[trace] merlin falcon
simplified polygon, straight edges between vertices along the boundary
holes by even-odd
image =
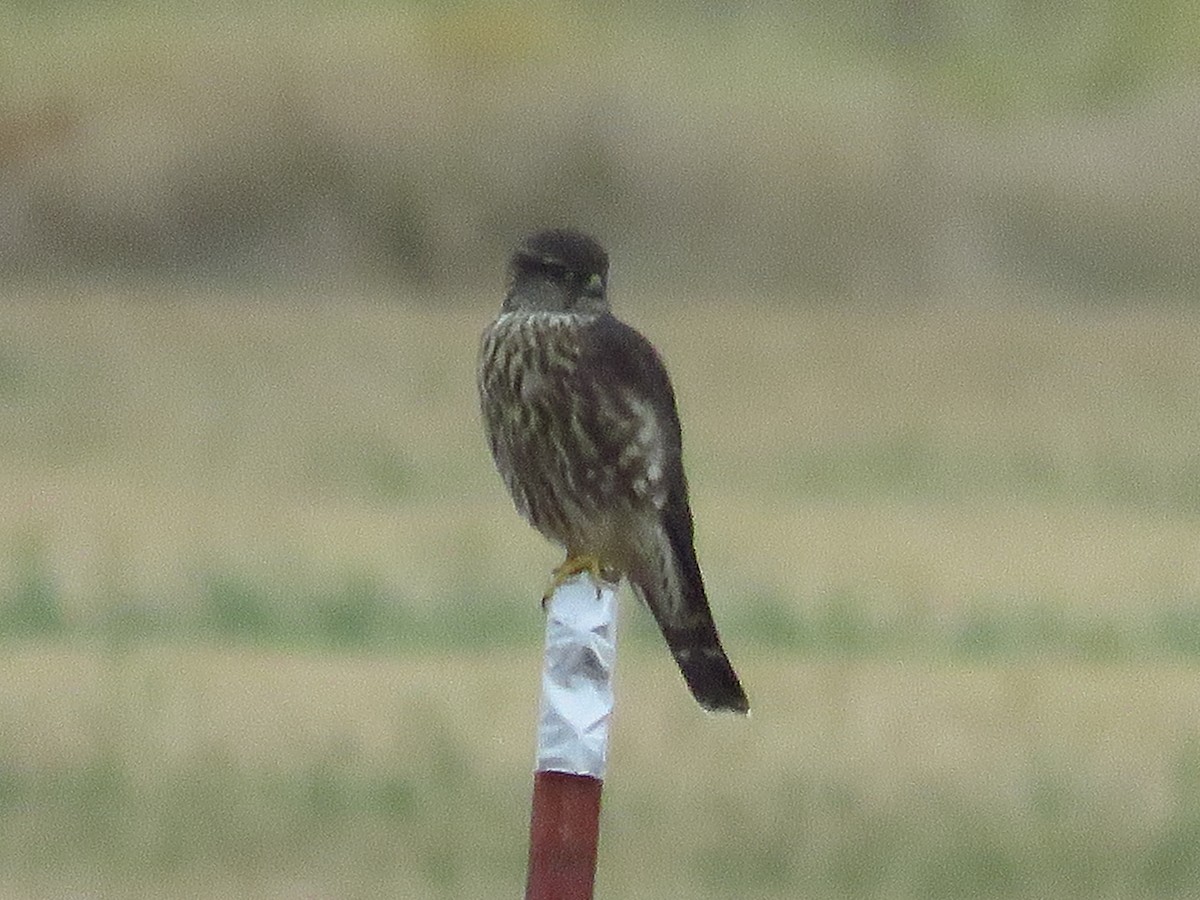
[[[493,458],[520,514],[548,539],[566,548],[566,560],[555,570],[550,590],[583,571],[609,583],[625,578],[652,613],[692,694],[705,710],[747,713],[749,701],[720,643],[693,545],[693,524],[681,455],[681,428],[670,379],[656,350],[641,334],[612,315],[607,298],[608,256],[594,239],[573,230],[547,230],[528,237],[510,257],[506,295],[499,315],[483,334],[477,375],[482,414]]]

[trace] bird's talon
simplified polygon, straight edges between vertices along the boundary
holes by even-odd
[[[585,572],[589,574],[596,586],[597,600],[601,597],[602,591],[601,584],[610,580],[606,575],[606,571],[598,556],[587,554],[577,556],[569,554],[564,562],[553,570],[551,580],[542,598],[543,612],[556,590],[577,575]]]

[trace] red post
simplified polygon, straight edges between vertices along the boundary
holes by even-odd
[[[546,636],[531,817],[526,900],[588,900],[592,899],[597,857],[601,792],[605,773],[609,728],[613,707],[613,675],[616,653],[616,586],[598,583],[585,574],[558,586],[547,605]]]
[[[596,865],[602,780],[590,776],[550,771],[535,772],[531,821],[526,900],[592,900]]]

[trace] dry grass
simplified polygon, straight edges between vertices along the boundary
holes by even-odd
[[[1200,872],[1195,806],[1200,790],[1195,724],[1200,713],[1200,675],[1192,668],[1041,664],[970,669],[917,662],[848,663],[761,659],[744,666],[757,706],[750,721],[705,717],[687,702],[667,659],[634,652],[620,662],[621,695],[606,799],[600,883],[603,896],[709,897],[992,896],[1128,897],[1170,895]],[[0,664],[0,817],[10,896],[51,896],[69,887],[87,896],[366,896],[495,896],[519,891],[524,851],[536,653],[331,659],[270,653],[146,648],[119,655],[41,645],[9,650]]]
[[[1200,318],[1186,311],[976,310],[824,310],[701,301],[638,309],[647,291],[630,285],[617,301],[662,347],[676,375],[702,553],[719,606],[747,594],[798,603],[842,593],[905,612],[923,603],[941,615],[979,599],[1062,604],[1106,613],[1195,597],[1200,579],[1194,548],[1200,527],[1200,429],[1192,412],[1200,398]],[[0,547],[37,543],[72,621],[119,594],[135,601],[194,608],[202,577],[227,573],[304,588],[361,576],[423,608],[487,586],[506,597],[526,595],[553,553],[513,517],[486,457],[477,422],[472,373],[477,335],[495,300],[386,304],[374,299],[286,302],[280,297],[160,297],[148,293],[12,299],[0,313]],[[0,563],[10,585],[17,576],[11,551]]]
[[[1167,310],[817,308],[668,298],[650,309],[647,288],[625,284],[617,302],[666,352],[681,396],[701,552],[717,609],[756,706],[749,723],[707,719],[694,708],[660,648],[626,643],[599,884],[606,895],[658,897],[1147,897],[1184,894],[1200,875],[1197,671],[1174,660],[1196,657],[1200,506],[1195,489],[1200,316]],[[61,619],[31,643],[8,637],[0,663],[0,838],[5,896],[480,896],[517,892],[522,876],[538,619],[533,597],[555,553],[516,520],[489,466],[476,421],[472,374],[476,335],[496,299],[283,298],[120,290],[9,298],[0,312],[0,603],[45,602]],[[288,635],[287,610],[355,580],[385,611],[358,624],[421,622],[417,636],[353,654],[273,651],[245,642]],[[145,640],[135,623],[114,644],[91,643],[89,625],[113,610],[146,609],[179,626],[171,640]],[[195,630],[213,605],[212,578],[223,579],[232,631]],[[1001,647],[983,664],[945,651],[961,638]],[[188,642],[198,634],[236,637],[242,648]],[[629,606],[626,626],[644,634],[646,618]],[[475,620],[470,653],[459,620]]]

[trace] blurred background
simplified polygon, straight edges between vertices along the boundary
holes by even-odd
[[[517,518],[493,472],[477,420],[473,367],[478,334],[499,307],[507,252],[530,229],[574,223],[610,248],[614,307],[660,346],[676,380],[701,558],[718,622],[755,707],[748,722],[706,717],[692,702],[644,612],[626,596],[614,740],[605,804],[597,896],[673,898],[1191,897],[1200,881],[1200,7],[1190,0],[1143,2],[628,3],[128,3],[5,4],[0,20],[0,897],[517,897],[523,883],[542,621],[537,598],[559,554]]]

